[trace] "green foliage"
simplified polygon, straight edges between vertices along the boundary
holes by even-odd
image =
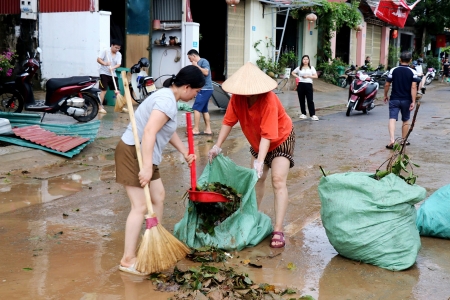
[[[412,162],[407,154],[401,152],[401,148],[400,144],[396,143],[393,148],[394,152],[393,159],[388,165],[387,170],[377,170],[374,178],[378,180],[386,176],[391,173],[396,175],[403,179],[407,183],[411,185],[415,184],[416,180],[418,176],[414,174],[412,166],[418,167],[420,166]]]
[[[298,62],[298,58],[294,51],[289,51],[281,54],[279,58],[279,63],[281,68],[289,68],[294,69]]]
[[[427,68],[435,68],[437,70],[441,69],[440,68],[440,62],[439,58],[430,56],[426,57],[425,61],[427,65]]]
[[[389,45],[388,52],[388,66],[393,67],[394,67],[397,65],[400,55],[400,48],[392,45]]]
[[[337,81],[339,77],[338,68],[339,67],[344,67],[347,65],[341,61],[339,57],[330,61],[332,62],[324,62],[320,63],[317,67],[317,70],[323,71],[322,72],[321,78],[326,82],[333,84],[337,84]]]
[[[410,13],[410,14],[416,21],[415,25],[414,25],[418,32],[422,32],[426,27],[426,33],[433,35],[444,33],[444,29],[450,27],[450,1],[423,0],[418,3]]]
[[[321,39],[320,43],[322,46],[318,51],[317,55],[318,63],[323,62],[327,62],[332,56],[331,47],[331,43],[330,41],[333,36],[334,31],[338,32],[344,25],[353,28],[362,23],[362,19],[358,9],[359,1],[353,0],[349,6],[345,3],[335,2],[329,2],[325,0],[321,0],[320,5],[316,5],[311,7],[302,7],[301,9],[292,11],[290,15],[294,18],[300,18],[304,12],[314,11],[318,16],[319,22],[319,26],[322,31],[322,33],[319,38]]]
[[[4,51],[0,56],[0,78],[9,77],[11,77],[13,72],[14,66],[14,62],[17,57],[17,56],[14,51],[8,50],[9,51]]]

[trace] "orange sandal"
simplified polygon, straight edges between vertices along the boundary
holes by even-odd
[[[281,248],[285,247],[285,242],[284,233],[280,231],[275,231],[273,232],[272,233],[272,238],[270,243],[270,247],[273,248]],[[281,237],[279,238],[274,238],[274,235],[278,235]],[[273,243],[280,242],[282,243],[278,245],[277,245]]]

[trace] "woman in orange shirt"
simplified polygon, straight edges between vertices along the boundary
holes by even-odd
[[[223,83],[222,88],[229,93],[233,94],[228,105],[219,135],[216,143],[209,152],[210,161],[221,152],[221,145],[225,141],[234,125],[239,122],[245,136],[250,144],[250,151],[252,155],[251,164],[256,171],[259,179],[255,186],[257,201],[259,207],[264,194],[265,181],[270,167],[275,203],[275,223],[270,246],[274,248],[281,248],[285,246],[285,240],[283,230],[283,223],[288,204],[287,179],[289,169],[294,166],[293,154],[295,143],[295,136],[292,121],[286,112],[279,99],[272,91],[277,87],[277,83],[249,61]]]

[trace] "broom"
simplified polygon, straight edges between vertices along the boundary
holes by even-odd
[[[126,103],[126,101],[119,91],[118,91],[115,79],[111,65],[109,67],[114,85],[115,91],[115,99],[116,97],[114,112],[121,112],[123,108]],[[108,56],[110,63],[112,63],[112,59]]]
[[[184,257],[192,251],[184,244],[177,239],[170,233],[159,223],[153,210],[150,195],[148,183],[144,188],[145,195],[148,212],[146,216],[146,229],[138,250],[135,267],[139,272],[146,273],[151,273],[160,272],[175,265],[177,261]],[[142,156],[140,148],[140,143],[137,130],[128,82],[125,71],[122,71],[121,76],[122,76],[125,92],[126,103],[128,107],[129,115],[133,133],[138,161],[140,170],[142,167]]]

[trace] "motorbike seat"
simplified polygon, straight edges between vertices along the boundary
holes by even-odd
[[[76,85],[80,83],[89,81],[92,79],[88,76],[72,76],[74,77],[62,78],[55,78],[49,79],[46,83],[46,100],[49,101],[53,92],[54,92],[58,89],[63,87],[72,85]]]
[[[365,95],[369,95],[371,93],[376,90],[377,86],[375,83],[370,83],[367,87],[365,91]]]

